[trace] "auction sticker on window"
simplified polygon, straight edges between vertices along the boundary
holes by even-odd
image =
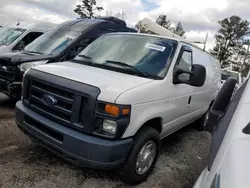
[[[147,48],[159,51],[161,51],[161,52],[165,51],[166,47],[154,44],[147,43],[145,46]]]

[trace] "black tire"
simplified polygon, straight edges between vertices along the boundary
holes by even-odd
[[[125,163],[120,171],[120,177],[122,181],[130,185],[135,185],[139,184],[147,179],[148,176],[152,170],[157,160],[159,154],[161,141],[160,142],[160,137],[158,132],[154,129],[150,127],[144,127],[138,132],[134,138],[134,143],[128,156]],[[156,150],[155,157],[152,164],[144,174],[140,175],[136,172],[136,163],[138,155],[140,151],[143,147],[148,141],[152,141],[154,142],[156,146]]]

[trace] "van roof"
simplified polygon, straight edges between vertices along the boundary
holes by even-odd
[[[73,21],[69,21],[72,25],[77,23],[84,22],[89,22],[94,24],[100,22],[111,22],[122,25],[122,26],[126,27],[126,22],[117,18],[111,17],[101,17],[99,18],[91,19],[87,18],[74,20]]]
[[[40,22],[38,23],[21,23],[17,26],[9,27],[12,28],[20,28],[29,30],[33,29],[42,30],[46,31],[51,29],[57,25],[58,24],[55,24],[47,22]]]
[[[119,23],[119,18],[117,22],[117,20],[108,19],[110,18],[109,17],[102,19],[103,18],[91,19],[87,19],[89,18],[84,19],[80,19],[68,21],[62,23],[56,28],[59,30],[69,30],[78,32],[82,32],[86,30],[86,28],[87,28],[98,23],[105,22],[110,22],[115,23],[121,25],[121,27],[126,27],[125,22],[121,22],[123,21],[121,20],[120,19],[121,23]],[[132,28],[131,31],[133,30]]]
[[[64,22],[58,25],[55,29],[60,30],[69,30],[78,32],[82,32],[86,30],[87,27],[88,29],[88,27],[100,22],[104,21],[105,20],[91,19],[76,19],[78,20],[73,20]]]

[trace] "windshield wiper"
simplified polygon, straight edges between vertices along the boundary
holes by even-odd
[[[131,65],[127,64],[123,62],[108,60],[106,60],[106,63],[109,63],[117,65],[124,67],[130,68],[132,70],[141,76],[148,78],[148,77],[151,76],[146,73],[142,72],[135,67]]]
[[[80,54],[81,55],[76,55],[87,60],[89,63],[94,64],[95,64],[92,60],[92,58],[88,56]]]
[[[33,51],[29,51],[25,50],[25,52],[31,53],[40,54],[42,55],[44,53]]]

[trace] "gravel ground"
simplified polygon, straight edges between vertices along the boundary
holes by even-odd
[[[14,118],[14,109],[15,103],[0,93],[0,188],[21,188],[25,187],[40,188],[50,187],[67,188],[89,187],[94,188],[111,188],[130,187],[120,182],[115,172],[110,172],[100,171],[83,168],[79,168],[64,161],[44,149],[30,140],[20,132],[15,123]],[[211,138],[210,134],[205,132],[197,132],[189,126],[175,133],[162,141],[163,145],[159,159],[153,172],[149,177],[148,180],[137,187],[150,188],[158,188],[162,187],[169,188],[185,188],[192,187],[197,178],[205,166],[210,144]]]

